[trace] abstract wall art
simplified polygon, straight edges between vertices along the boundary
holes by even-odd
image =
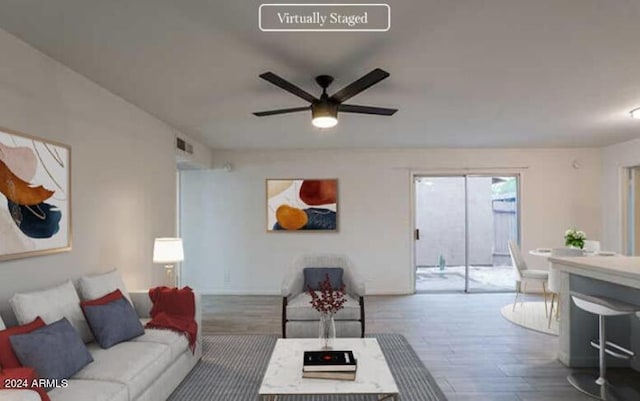
[[[0,260],[14,259],[71,250],[71,216],[70,147],[6,129],[0,127]]]
[[[266,179],[267,203],[267,232],[296,231],[338,231],[338,179]]]

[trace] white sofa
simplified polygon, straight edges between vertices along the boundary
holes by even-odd
[[[52,401],[165,401],[198,362],[202,353],[201,316],[200,296],[196,295],[196,320],[198,324],[198,333],[195,354],[190,350],[186,336],[169,330],[145,329],[145,334],[132,340],[118,344],[106,350],[102,349],[95,343],[88,343],[87,347],[94,360],[69,380],[67,388],[55,388],[48,393]],[[129,293],[132,302],[142,322],[146,323],[149,319],[149,314],[152,304],[146,291]],[[0,401],[39,401],[40,397],[33,391],[0,390]],[[0,330],[4,326],[0,318]]]

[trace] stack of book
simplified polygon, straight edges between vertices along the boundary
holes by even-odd
[[[357,367],[357,362],[352,351],[304,351],[303,374],[304,378],[328,379],[339,380],[355,380]]]

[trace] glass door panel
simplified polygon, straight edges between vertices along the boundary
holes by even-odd
[[[435,177],[423,176],[415,178],[416,214],[415,228],[416,292],[441,292],[466,291],[466,266],[465,243],[466,239],[465,220],[465,176],[445,176]]]
[[[516,279],[512,266],[507,243],[511,240],[518,241],[519,226],[518,205],[518,176],[467,176],[467,236],[468,268],[468,290],[478,292],[501,291],[514,291]]]

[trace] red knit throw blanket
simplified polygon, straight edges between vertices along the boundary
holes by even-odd
[[[47,393],[43,387],[33,386],[33,382],[37,377],[34,369],[26,367],[22,367],[18,368],[8,368],[0,371],[0,392],[4,389],[12,389],[31,390],[35,391],[39,394],[42,401],[51,401]],[[2,399],[1,394],[0,399]]]
[[[145,325],[149,328],[157,328],[168,329],[182,333],[186,335],[189,341],[189,346],[192,352],[195,353],[196,340],[198,327],[195,318],[195,298],[192,288],[186,287],[180,289],[161,286],[153,288],[149,290],[149,296],[153,303],[153,306],[150,313],[152,320]]]

